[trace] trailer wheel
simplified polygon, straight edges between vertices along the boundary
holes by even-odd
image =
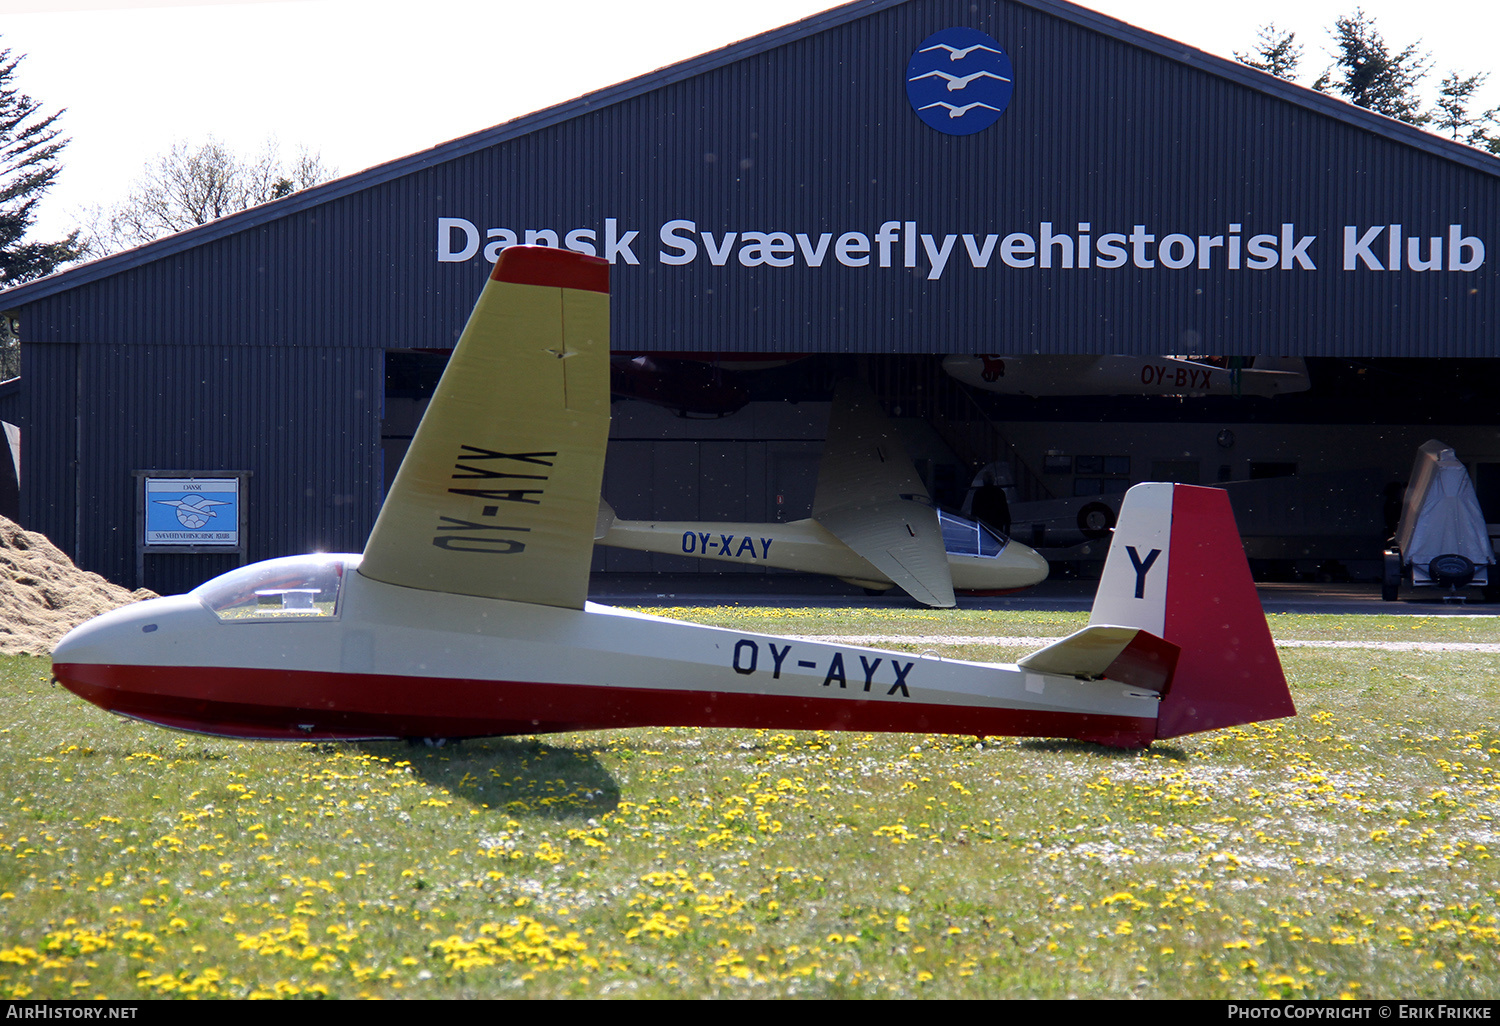
[[[1382,586],[1382,601],[1397,601],[1402,575],[1402,562],[1399,550],[1387,550],[1384,555]]]
[[[1473,579],[1476,573],[1475,564],[1464,555],[1453,553],[1446,553],[1433,558],[1428,565],[1428,573],[1433,581],[1453,589],[1467,586]]]

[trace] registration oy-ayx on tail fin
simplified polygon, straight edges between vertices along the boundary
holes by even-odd
[[[609,265],[602,259],[546,247],[511,247],[503,250],[480,296],[390,490],[366,546],[359,571],[364,577],[412,588],[581,609],[585,603],[608,433]]]

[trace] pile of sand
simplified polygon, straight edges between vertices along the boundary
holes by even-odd
[[[134,592],[113,584],[97,574],[78,569],[71,560],[42,534],[26,531],[5,517],[0,517],[0,653],[47,655],[67,631],[99,614],[132,602],[156,597],[155,593],[143,588]]]

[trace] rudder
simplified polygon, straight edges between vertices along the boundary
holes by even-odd
[[[1215,488],[1153,483],[1134,486],[1125,498],[1089,623],[1141,627],[1182,648],[1174,676],[1159,710],[1156,737],[1161,738],[1295,715],[1295,709],[1243,551],[1226,492]]]

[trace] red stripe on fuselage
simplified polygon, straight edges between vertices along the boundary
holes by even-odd
[[[637,688],[609,685],[552,684],[269,669],[74,664],[54,664],[54,675],[68,690],[109,711],[175,728],[227,737],[294,740],[394,737],[472,737],[653,726],[945,733],[975,736],[1028,736],[1084,739],[1120,747],[1144,747],[1155,735],[1155,721],[1147,718],[888,701]]]

